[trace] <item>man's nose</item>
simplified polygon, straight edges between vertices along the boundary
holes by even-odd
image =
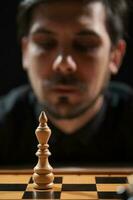
[[[58,55],[54,61],[53,66],[53,70],[67,75],[68,74],[70,74],[76,71],[77,70],[77,66],[75,61],[74,60],[71,55],[68,55],[64,56],[60,54],[61,55]]]

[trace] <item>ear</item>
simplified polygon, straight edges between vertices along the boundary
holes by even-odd
[[[119,40],[116,46],[112,48],[111,56],[110,69],[111,73],[113,74],[117,74],[117,72],[118,72],[122,62],[123,58],[125,54],[126,46],[126,42],[123,40]]]
[[[28,59],[27,53],[28,55],[28,38],[27,37],[23,37],[21,41],[21,45],[22,55],[22,64],[24,69],[26,70],[28,67],[28,61],[27,57]]]

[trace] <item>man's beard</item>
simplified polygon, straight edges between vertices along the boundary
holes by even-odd
[[[72,107],[69,112],[65,112],[63,115],[61,112],[58,112],[58,109],[54,108],[55,106],[56,108],[55,104],[53,108],[53,106],[48,102],[44,102],[43,107],[43,108],[45,111],[47,115],[51,116],[56,119],[69,119],[67,120],[72,119],[79,117],[88,110],[91,110],[97,101],[103,94],[105,90],[105,88],[103,88],[92,101],[85,104],[81,104],[76,106],[72,106]],[[66,106],[68,103],[69,105],[69,98],[66,96],[61,96],[59,99],[59,104],[63,104],[61,105]]]
[[[69,101],[69,97],[64,95],[65,96],[60,96],[58,99],[58,104],[56,108],[56,105],[52,106],[52,105],[49,101],[45,100],[43,103],[42,107],[45,111],[47,115],[51,116],[56,119],[73,119],[79,117],[88,110],[91,110],[96,103],[99,98],[104,94],[108,84],[107,84],[109,79],[106,77],[101,89],[97,94],[91,101],[89,99],[89,101],[82,104],[72,105],[71,104]],[[49,89],[54,85],[58,84],[69,85],[76,85],[82,94],[87,92],[87,88],[86,84],[82,82],[74,78],[76,77],[69,77],[71,76],[67,77],[69,78],[60,76],[56,75],[58,76],[50,80],[46,80],[45,85]],[[66,107],[64,106],[68,106],[70,111],[62,113],[58,111],[58,106],[61,106],[59,105]]]

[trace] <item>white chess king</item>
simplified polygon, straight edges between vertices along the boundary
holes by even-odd
[[[36,130],[35,132],[38,142],[39,142],[38,147],[38,152],[37,150],[36,155],[38,158],[38,162],[36,166],[34,167],[33,182],[33,187],[36,189],[49,189],[53,187],[53,179],[54,181],[53,169],[49,163],[48,158],[51,154],[49,150],[48,149],[49,145],[48,144],[49,137],[50,139],[51,132],[50,128],[47,125],[47,118],[44,112],[45,111],[42,111],[39,117],[39,125]]]

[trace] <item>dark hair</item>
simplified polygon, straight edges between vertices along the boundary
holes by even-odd
[[[111,40],[113,44],[116,44],[119,39],[124,37],[126,28],[127,17],[128,9],[128,5],[127,0],[78,0],[81,1],[84,3],[91,2],[100,2],[104,5],[106,13],[106,24],[107,30],[109,34]],[[58,1],[63,1],[61,0],[23,0],[20,4],[18,10],[17,22],[18,24],[18,39],[20,40],[22,37],[27,35],[29,31],[31,19],[33,8],[34,8],[39,4],[48,2],[47,3]],[[70,0],[65,0],[68,1]]]

